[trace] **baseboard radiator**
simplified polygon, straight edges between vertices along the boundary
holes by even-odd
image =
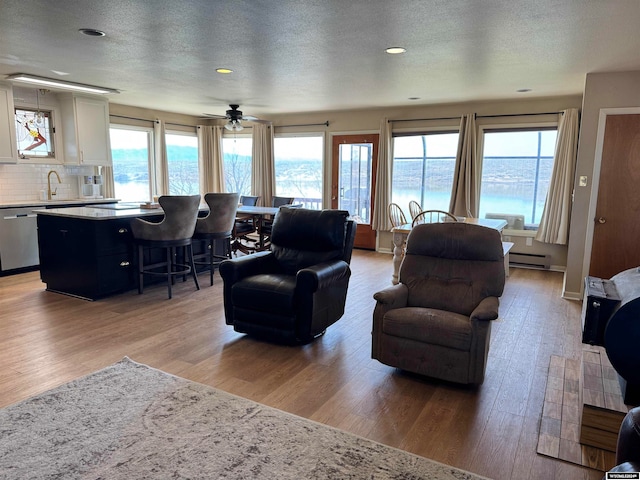
[[[509,262],[510,266],[519,267],[531,268],[550,269],[550,255],[521,253],[510,252],[509,257]]]

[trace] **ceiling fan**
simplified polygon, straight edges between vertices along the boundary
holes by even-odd
[[[239,105],[235,104],[229,104],[230,109],[226,111],[226,115],[219,115],[206,113],[202,114],[207,118],[219,118],[228,120],[226,124],[224,125],[227,130],[234,131],[239,131],[243,130],[242,122],[243,120],[261,123],[271,123],[267,121],[258,119],[257,117],[247,115],[243,115],[243,112],[239,110]]]

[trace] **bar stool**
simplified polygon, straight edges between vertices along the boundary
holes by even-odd
[[[213,279],[215,267],[223,260],[227,258],[231,258],[231,240],[239,198],[239,194],[235,193],[206,193],[204,198],[209,207],[209,212],[207,216],[202,218],[198,218],[193,239],[206,241],[206,248],[208,251],[194,256],[194,263],[197,265],[208,265],[210,270],[210,285],[213,285]],[[224,240],[224,255],[215,254],[215,245],[217,240]],[[206,257],[207,261],[203,261]]]
[[[201,195],[193,195],[191,196],[160,196],[159,201],[160,205],[164,211],[164,219],[156,224],[139,218],[134,219],[131,223],[132,235],[138,250],[138,273],[139,277],[138,290],[139,294],[143,294],[144,284],[144,274],[167,276],[168,299],[172,299],[172,286],[175,276],[180,275],[192,274],[197,290],[200,289],[193,260],[192,239],[197,219]],[[144,247],[165,248],[166,261],[144,265]],[[183,247],[183,263],[176,263],[176,247]]]

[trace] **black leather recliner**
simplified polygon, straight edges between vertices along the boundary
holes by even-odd
[[[623,473],[640,472],[640,407],[635,407],[628,412],[621,425],[618,437],[616,453],[616,462],[618,465],[608,472]],[[625,478],[621,476],[618,478]]]
[[[271,250],[224,261],[220,264],[219,270],[224,282],[224,302],[226,323],[233,326],[236,331],[275,341],[294,344],[310,342],[343,316],[350,273],[349,265],[355,236],[355,222],[348,219],[348,212],[339,210],[317,210],[282,208],[276,216],[272,227]]]

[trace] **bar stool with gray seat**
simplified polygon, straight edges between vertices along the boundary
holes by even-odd
[[[193,239],[206,241],[206,252],[194,256],[194,263],[197,265],[208,265],[210,270],[210,285],[213,285],[213,279],[215,266],[219,264],[222,259],[231,258],[231,241],[239,199],[239,194],[235,193],[207,193],[204,198],[209,207],[209,212],[207,216],[202,218],[198,218]],[[219,240],[224,241],[224,255],[217,254],[215,250],[216,244]],[[206,257],[207,261],[203,261]]]
[[[159,201],[160,205],[164,211],[164,219],[156,224],[136,217],[131,223],[131,227],[133,238],[138,250],[138,273],[139,277],[138,290],[139,294],[143,294],[144,284],[144,274],[167,276],[168,298],[172,298],[172,286],[175,276],[191,274],[198,290],[200,289],[193,261],[192,241],[197,219],[201,195],[177,196],[160,196]],[[165,261],[145,264],[145,247],[148,247],[148,258],[152,257],[151,248],[165,248]],[[183,247],[183,258],[185,263],[176,263],[176,247]]]

